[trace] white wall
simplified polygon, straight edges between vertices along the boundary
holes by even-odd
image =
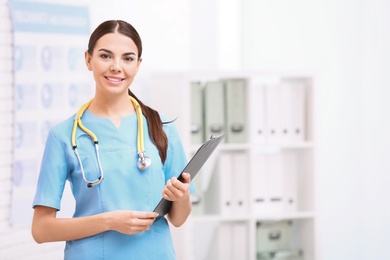
[[[319,243],[320,260],[370,259],[386,259],[387,239],[390,232],[390,206],[386,200],[390,195],[389,183],[390,125],[387,113],[390,109],[390,72],[390,2],[386,0],[326,0],[321,1],[299,0],[292,1],[278,0],[242,0],[244,16],[239,20],[243,22],[242,40],[235,36],[241,32],[234,31],[231,44],[224,45],[227,49],[232,46],[243,47],[236,51],[242,53],[241,60],[233,55],[234,60],[240,63],[244,68],[263,69],[311,70],[316,74],[317,144],[317,184]],[[104,19],[123,19],[135,24],[145,44],[143,70],[184,70],[192,68],[219,68],[223,54],[213,51],[218,49],[217,41],[228,38],[225,34],[202,39],[191,38],[201,34],[200,26],[211,26],[209,32],[223,26],[205,9],[203,20],[195,20],[208,5],[216,10],[221,1],[203,1],[204,7],[194,1],[165,0],[141,1],[111,0],[109,5],[104,1],[44,1],[68,3],[89,3],[93,28]],[[29,228],[9,227],[0,231],[0,259],[60,259],[62,245],[35,245],[31,238]],[[229,1],[229,6],[234,6],[237,2]],[[194,5],[197,9],[195,16],[192,12]],[[2,186],[8,180],[0,179]],[[200,45],[193,45],[196,39]],[[7,225],[2,219],[1,226]],[[235,67],[231,62],[227,67]],[[197,50],[196,55],[191,52]]]
[[[91,13],[91,25],[93,29],[104,20],[111,19],[120,19],[125,20],[133,24],[138,31],[143,41],[144,48],[142,70],[185,70],[189,68],[189,34],[190,36],[189,25],[190,19],[189,0],[172,0],[150,1],[129,1],[119,0],[111,1],[109,7],[107,4],[89,0]]]
[[[390,207],[386,200],[390,195],[390,191],[387,187],[389,180],[390,121],[387,114],[390,109],[389,70],[390,42],[390,2],[378,0],[311,1],[307,0],[286,1],[278,0],[266,1],[244,0],[244,31],[244,65],[248,68],[312,70],[317,76],[316,85],[316,97],[317,121],[315,127],[317,134],[317,184],[319,244],[320,256],[322,260],[365,259],[385,259],[387,255],[386,239],[390,231],[389,217]]]

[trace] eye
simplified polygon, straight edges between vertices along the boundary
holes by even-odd
[[[125,58],[124,56],[124,60],[128,62],[131,62],[135,59],[131,56],[126,56]]]
[[[106,59],[108,59],[112,57],[108,54],[104,53],[100,55],[101,58]]]

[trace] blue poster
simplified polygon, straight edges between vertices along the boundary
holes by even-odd
[[[15,119],[13,177],[11,213],[10,219],[11,223],[18,225],[30,224],[32,215],[32,200],[34,196],[44,147],[48,131],[51,127],[69,117],[77,111],[82,104],[93,96],[94,86],[91,81],[91,76],[85,65],[84,58],[84,53],[87,49],[88,39],[90,33],[88,8],[84,6],[60,5],[34,2],[10,1],[14,47],[14,95],[16,107]],[[67,215],[72,211],[73,203],[70,192],[66,190],[64,196],[61,214]]]

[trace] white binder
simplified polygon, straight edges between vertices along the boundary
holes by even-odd
[[[248,236],[248,229],[246,223],[240,222],[236,222],[232,223],[222,223],[218,226],[216,239],[217,243],[217,255],[209,254],[209,259],[227,260],[248,259],[248,247],[249,243]]]
[[[280,107],[281,109],[280,102],[280,86],[277,82],[276,84],[269,83],[265,85],[266,115],[265,120],[266,118],[266,138],[268,143],[280,143],[281,139],[281,127],[280,120],[281,114]]]
[[[284,193],[285,195],[284,188],[284,183],[285,183],[283,167],[283,156],[279,153],[271,154],[267,155],[267,162],[268,196],[268,210],[271,212],[282,212],[284,209]]]
[[[289,81],[282,81],[280,84],[280,103],[279,101],[280,109],[280,132],[281,138],[280,138],[282,143],[287,143],[291,142],[293,136],[294,128],[294,124],[293,120],[296,116],[294,111],[293,106],[295,102],[293,99],[294,98],[293,93],[293,89]]]
[[[284,158],[284,167],[285,185],[284,193],[285,191],[284,198],[285,198],[284,203],[284,212],[293,212],[297,211],[298,197],[298,158],[297,154],[293,152],[285,152],[283,156]]]
[[[304,80],[295,80],[290,83],[292,90],[292,117],[293,115],[292,122],[292,132],[293,130],[291,141],[298,142],[305,141],[306,129],[305,130],[306,118],[306,86]]]
[[[258,144],[262,144],[266,142],[266,122],[265,118],[266,114],[265,95],[265,86],[260,82],[253,82],[253,87],[252,85],[250,96],[251,102],[249,103],[253,104],[251,111],[251,115],[250,119],[252,122],[252,134],[254,143]]]
[[[248,179],[249,181],[249,165],[248,155],[242,152],[242,153],[231,153],[230,165],[232,181],[230,188],[232,194],[233,192],[233,204],[232,210],[233,215],[238,216],[247,216],[249,209],[249,195],[248,190],[249,184]]]
[[[248,254],[249,250],[248,245],[249,245],[248,232],[248,228],[246,223],[242,222],[237,222],[229,225],[232,225],[232,237],[233,251],[231,255],[231,260],[244,259],[250,259]]]
[[[234,207],[233,203],[234,193],[232,189],[234,186],[233,177],[234,179],[234,171],[232,167],[232,155],[228,153],[224,153],[219,155],[219,167],[218,171],[219,181],[219,194],[220,214],[223,216],[231,216],[234,212]]]
[[[234,248],[233,229],[232,224],[228,223],[221,223],[219,226],[217,231],[218,235],[217,242],[218,240],[218,244],[217,246],[218,250],[218,254],[215,259],[214,257],[213,259],[222,260],[233,260],[232,255],[233,257]]]
[[[252,197],[253,211],[256,216],[260,215],[267,212],[268,200],[268,188],[267,167],[267,156],[263,154],[257,154],[255,158],[256,165],[254,169],[253,176],[253,180],[251,183]]]

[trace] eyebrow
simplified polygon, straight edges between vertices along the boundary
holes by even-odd
[[[103,51],[108,53],[113,54],[113,52],[107,49],[102,48],[102,49],[97,50],[99,51]],[[133,52],[128,52],[121,55],[125,56],[130,55],[135,55],[135,56],[137,55]]]

